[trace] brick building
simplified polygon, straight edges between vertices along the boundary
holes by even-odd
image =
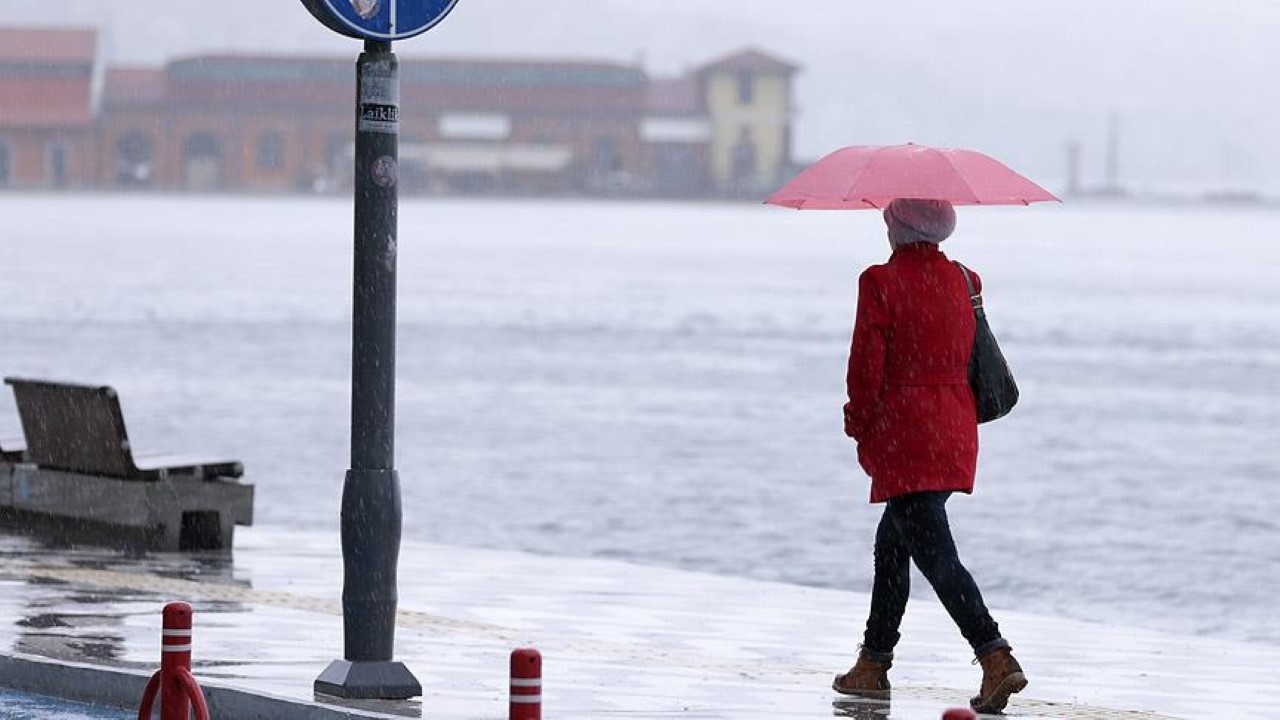
[[[84,29],[0,29],[0,187],[66,187],[93,184],[93,154],[94,130],[101,79],[101,70],[96,31]]]
[[[778,181],[789,166],[791,109],[790,80],[797,68],[754,50],[720,59],[679,78],[652,79],[637,66],[611,62],[401,58],[400,171],[402,191],[448,194],[603,194],[703,196],[754,190]],[[349,186],[353,152],[354,58],[212,55],[175,60],[160,68],[102,67],[93,31],[8,30],[0,34],[0,156],[10,185],[30,187],[78,186],[241,191],[325,191]],[[57,81],[56,101],[33,114],[15,110],[23,104],[41,104],[53,80]]]

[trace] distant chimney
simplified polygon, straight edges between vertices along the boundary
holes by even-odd
[[[1120,123],[1119,115],[1113,112],[1110,117],[1108,127],[1106,162],[1106,188],[1113,191],[1119,189],[1119,179],[1118,166]]]
[[[1066,143],[1066,163],[1067,161],[1066,176],[1067,183],[1066,192],[1069,195],[1078,195],[1081,189],[1080,184],[1080,169],[1081,147],[1079,142],[1074,139]]]

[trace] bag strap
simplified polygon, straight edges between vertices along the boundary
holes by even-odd
[[[983,303],[981,295],[976,289],[969,270],[964,265],[957,261],[953,261],[959,268],[963,275],[967,285],[972,306],[976,314],[983,312]]]

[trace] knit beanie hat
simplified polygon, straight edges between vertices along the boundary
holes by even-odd
[[[951,235],[955,227],[956,217],[954,209],[950,202],[945,200],[900,198],[892,201],[885,209],[883,214],[888,230],[889,236],[895,245],[901,245],[919,242],[940,243]]]

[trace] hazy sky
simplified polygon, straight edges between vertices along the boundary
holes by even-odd
[[[1121,120],[1121,179],[1137,188],[1179,185],[1260,186],[1280,191],[1280,110],[1280,2],[1271,0],[979,0],[954,4],[930,0],[793,0],[789,2],[710,0],[461,0],[451,16],[429,34],[396,45],[400,54],[589,57],[641,63],[653,74],[675,73],[744,46],[755,46],[804,66],[797,80],[796,153],[805,159],[846,144],[915,142],[980,148],[1049,183],[1057,182],[1064,172],[1064,144],[1073,137],[1083,144],[1085,181],[1101,180],[1107,117],[1114,111]],[[215,51],[357,53],[359,42],[337,36],[314,21],[297,0],[61,0],[31,3],[0,0],[0,24],[95,24],[106,31],[108,54],[115,63],[157,64],[176,56]]]

